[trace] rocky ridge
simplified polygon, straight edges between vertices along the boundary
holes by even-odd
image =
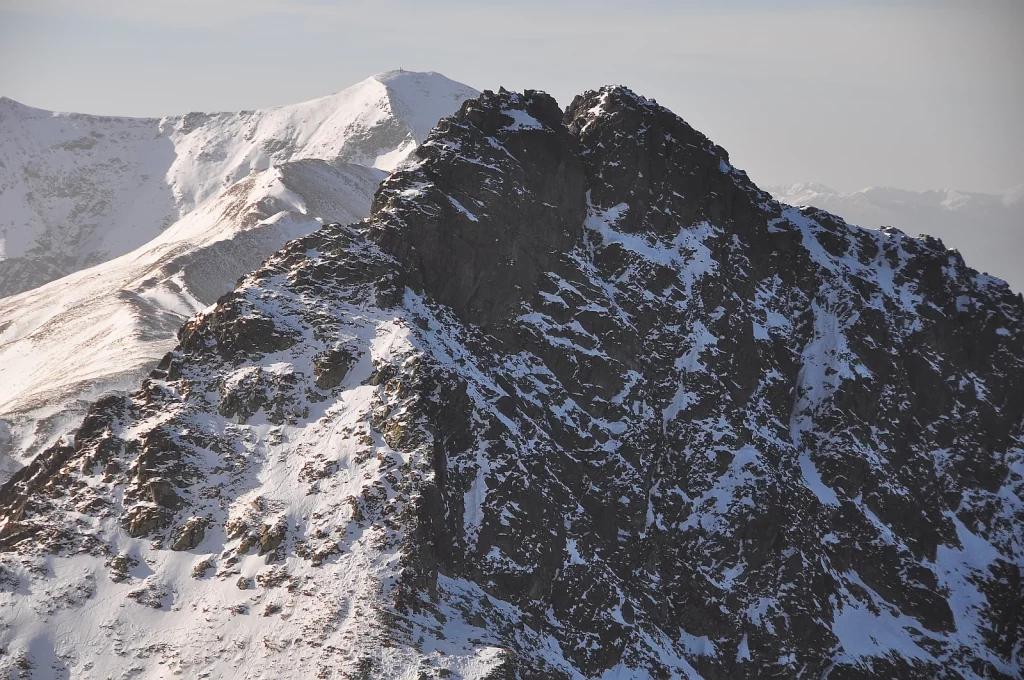
[[[1014,256],[1024,245],[1024,184],[1001,194],[991,194],[953,190],[909,191],[888,187],[872,187],[849,193],[839,192],[815,182],[767,187],[780,202],[798,206],[813,206],[843,217],[852,224],[872,228],[894,225],[911,234],[924,233],[941,239],[947,246],[957,249],[973,267],[1004,279],[1018,292],[1024,291],[1024,280],[1019,273],[1018,259]]]
[[[108,677],[133,671],[245,676],[537,678],[565,677],[1010,678],[1021,675],[1024,460],[1024,303],[1001,281],[976,273],[938,240],[860,229],[820,210],[780,205],[729,163],[729,155],[672,113],[620,86],[578,96],[564,112],[543,92],[485,93],[439,123],[414,158],[380,185],[368,221],[333,225],[292,242],[179,331],[179,344],[135,394],[96,402],[71,446],[52,446],[0,489],[2,663],[13,673]]]
[[[155,121],[50,113],[0,101],[0,154],[8,164],[0,169],[0,232],[0,257],[12,256],[0,261],[0,477],[0,484],[37,453],[64,437],[70,442],[91,401],[114,391],[132,391],[175,343],[175,332],[186,319],[235,287],[239,279],[292,239],[310,233],[329,221],[352,222],[367,217],[377,184],[423,140],[440,117],[451,113],[476,91],[434,73],[400,72],[379,74],[332,96],[291,106],[253,112],[192,114]],[[4,271],[34,272],[57,251],[77,254],[88,268],[64,276],[66,269],[45,270],[58,279],[10,297]],[[23,252],[17,249],[43,225],[53,248]],[[112,174],[104,159],[116,155],[118,172]],[[157,153],[151,146],[164,145],[166,153]],[[78,207],[69,208],[68,191]],[[70,144],[79,137],[92,142]]]

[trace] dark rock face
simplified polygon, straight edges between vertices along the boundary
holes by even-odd
[[[485,93],[480,99],[466,101],[457,116],[443,120],[433,134],[438,141],[425,143],[415,154],[422,160],[414,169],[395,172],[388,180],[388,189],[375,195],[370,237],[407,266],[410,285],[428,291],[435,300],[459,310],[467,321],[486,327],[508,316],[534,287],[538,278],[578,243],[586,214],[584,173],[575,138],[562,124],[562,113],[552,98],[544,93],[529,91],[522,95]]]
[[[181,343],[130,401],[96,404],[73,447],[53,448],[1,489],[0,547],[12,554],[126,552],[104,521],[154,542],[153,554],[210,547],[214,581],[250,584],[245,559],[278,563],[256,585],[290,583],[284,599],[315,595],[320,607],[304,629],[313,670],[376,678],[413,668],[491,678],[623,677],[784,678],[1013,678],[1022,675],[1024,530],[1024,302],[1002,282],[977,273],[937,240],[859,229],[821,211],[778,205],[729,163],[727,154],[670,112],[622,87],[578,96],[563,114],[543,92],[485,94],[439,124],[412,163],[382,183],[367,223],[331,227],[292,243],[180,332]],[[294,600],[273,600],[262,611],[279,613]]]
[[[341,384],[351,367],[355,359],[351,352],[343,348],[334,348],[314,358],[314,365],[315,383],[318,388],[324,390],[333,389]]]
[[[204,519],[194,518],[186,522],[172,543],[170,549],[178,551],[190,550],[198,546],[203,540],[205,536],[205,523]]]

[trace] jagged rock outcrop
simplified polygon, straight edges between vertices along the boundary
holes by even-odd
[[[238,649],[249,676],[548,678],[611,677],[1014,678],[1022,672],[1024,496],[1024,302],[1002,282],[977,273],[937,240],[859,229],[821,211],[781,206],[730,165],[728,155],[674,114],[622,87],[577,96],[563,114],[545,93],[485,93],[439,124],[409,163],[383,182],[365,223],[328,226],[287,246],[215,305],[184,324],[177,347],[133,396],[95,404],[73,447],[53,447],[0,489],[2,572],[32,587],[0,593],[9,621],[0,638],[10,664],[37,664],[41,648],[82,677],[161,667],[189,674],[236,675]],[[60,635],[89,603],[95,625],[69,641]],[[139,632],[139,616],[160,623]]]
[[[459,311],[462,318],[485,328],[508,317],[535,287],[537,280],[580,241],[586,216],[585,177],[576,139],[562,123],[562,112],[551,97],[527,90],[520,109],[501,109],[501,95],[487,94],[463,107],[458,118],[445,119],[437,129],[438,138],[458,140],[457,145],[426,144],[417,151],[421,161],[414,169],[394,174],[388,191],[377,193],[372,213],[391,217],[373,222],[371,237],[404,264],[410,286],[430,291],[432,298]],[[507,134],[530,129],[543,134]],[[487,228],[500,223],[502,229]]]
[[[852,223],[873,229],[892,224],[909,233],[925,233],[943,240],[946,246],[957,249],[974,268],[1006,280],[1014,291],[1024,291],[1024,277],[1019,270],[1017,254],[1024,245],[1024,184],[1000,194],[970,192],[953,189],[909,191],[891,187],[873,186],[849,193],[839,192],[816,182],[766,187],[779,201],[796,206],[813,206],[842,217]]]
[[[72,439],[91,402],[109,393],[133,391],[164,354],[175,347],[175,332],[188,317],[216,301],[285,244],[330,222],[353,222],[367,217],[378,183],[422,142],[436,122],[478,92],[438,74],[397,71],[378,75],[334,95],[301,104],[269,110],[211,114],[195,113],[161,120],[94,117],[29,109],[0,96],[0,483],[53,443]]]

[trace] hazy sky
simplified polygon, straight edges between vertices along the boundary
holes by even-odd
[[[395,68],[437,71],[478,88],[545,89],[564,105],[580,90],[621,82],[667,106],[730,151],[733,161],[761,184],[816,180],[843,191],[881,184],[916,189],[948,187],[997,193],[1024,182],[1024,1],[988,2],[695,2],[660,0],[538,2],[257,0],[0,0],[0,94],[42,108],[106,114],[157,116],[188,111],[252,109],[301,101],[339,90],[374,73]]]

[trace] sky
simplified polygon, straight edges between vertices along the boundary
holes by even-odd
[[[762,186],[812,180],[844,192],[880,184],[914,190],[945,188],[1000,193],[1024,181],[1024,0],[873,2],[869,0],[817,0],[691,2],[684,0],[470,2],[466,0],[413,1],[249,0],[0,0],[0,94],[37,108],[113,115],[158,116],[195,111],[253,109],[298,102],[340,90],[373,74],[396,68],[437,72],[480,89],[543,89],[565,106],[577,92],[619,82],[668,107],[729,151],[733,162]]]

